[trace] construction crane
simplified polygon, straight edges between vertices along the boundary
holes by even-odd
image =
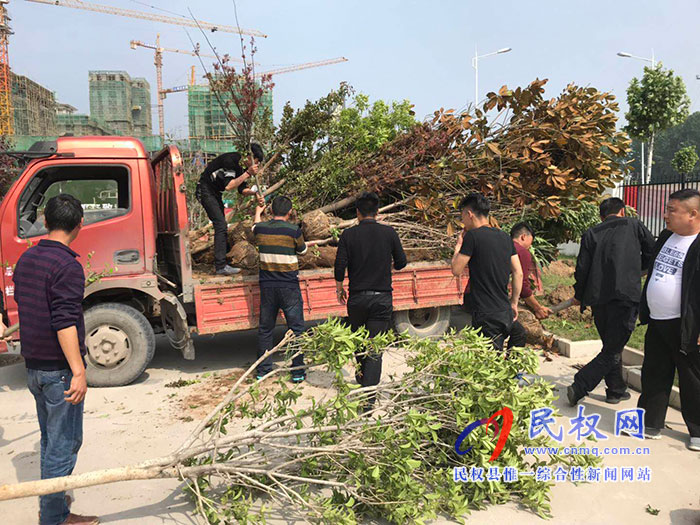
[[[336,57],[338,58],[329,59],[321,61],[304,63],[285,67],[264,72],[256,73],[253,77],[258,78],[269,75],[271,76],[276,75],[312,68],[320,67],[349,61],[344,57]]]
[[[73,8],[131,18],[135,18],[181,26],[205,29],[214,32],[218,31],[265,38],[268,36],[260,31],[254,30],[242,29],[237,27],[212,23],[191,19],[184,17],[175,17],[159,15],[140,11],[120,8],[75,0],[26,0],[31,2],[49,5]],[[3,3],[7,3],[7,0],[3,0]]]
[[[125,17],[147,20],[181,26],[198,28],[204,30],[216,31],[267,38],[266,34],[256,30],[249,30],[231,26],[217,24],[180,17],[163,16],[139,11],[108,6],[75,0],[26,0],[36,3],[79,9]],[[156,49],[156,67],[157,71],[159,126],[160,136],[164,139],[164,120],[161,94],[162,86],[162,53],[157,52],[160,47],[158,41],[156,46],[151,48]],[[196,55],[196,53],[177,51],[182,53]],[[9,0],[0,0],[4,4]]]
[[[157,103],[159,127],[159,133],[163,141],[165,137],[164,124],[164,108],[163,101],[166,97],[167,93],[174,92],[171,90],[163,90],[162,76],[163,52],[168,52],[200,57],[213,58],[218,58],[216,55],[200,53],[198,43],[194,51],[183,50],[171,48],[165,48],[160,46],[160,35],[157,33],[155,45],[145,43],[135,40],[130,41],[131,50],[140,47],[154,50],[155,54],[154,60],[154,64],[156,68],[157,92]],[[228,58],[233,62],[242,62],[242,59]]]
[[[267,75],[272,76],[307,69],[340,63],[348,61],[348,59],[344,57],[336,57],[338,58],[329,59],[321,61],[304,63],[285,67],[255,74],[253,78],[260,78]],[[171,93],[187,91],[189,86],[182,85],[163,90],[164,93]],[[193,67],[190,83],[190,86],[195,85],[194,78],[194,65]]]
[[[13,33],[8,24],[10,18],[7,14],[7,10],[5,6],[10,0],[0,0],[0,135],[5,136],[13,135],[14,131],[14,119],[11,96],[11,84],[8,49],[8,37]]]

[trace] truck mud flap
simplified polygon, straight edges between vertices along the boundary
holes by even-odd
[[[185,311],[183,306],[174,294],[166,292],[160,302],[161,314],[161,319],[165,333],[172,347],[180,351],[185,359],[192,360],[195,358],[195,350],[193,341],[191,339],[190,332]]]

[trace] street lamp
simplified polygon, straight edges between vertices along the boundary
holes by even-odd
[[[509,47],[501,49],[500,50],[482,55],[478,55],[477,49],[475,45],[475,55],[472,60],[472,66],[475,71],[475,89],[474,102],[475,106],[477,105],[479,100],[478,95],[479,91],[478,86],[478,63],[479,59],[499,54],[508,53],[513,49]]]
[[[647,58],[638,56],[625,52],[618,52],[617,56],[625,58],[631,58],[643,61],[650,62],[653,69],[656,65],[656,63],[653,48],[651,58]],[[642,181],[644,181],[644,169],[645,165],[644,158],[644,143],[642,140],[641,145],[641,173]]]

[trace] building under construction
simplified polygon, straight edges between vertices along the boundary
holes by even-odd
[[[150,84],[143,78],[131,78],[126,71],[89,71],[89,78],[90,117],[118,134],[125,135],[147,136],[152,134],[150,95]]]
[[[188,89],[188,105],[189,137],[193,149],[200,149],[213,152],[219,152],[230,151],[233,145],[233,132],[226,116],[226,112],[224,108],[231,99],[230,95],[223,94],[218,97],[213,93],[208,85],[191,85]],[[267,91],[262,95],[260,111],[262,115],[266,110],[272,119],[272,91]],[[235,104],[229,103],[229,110],[236,116],[237,112]]]
[[[12,104],[14,117],[14,135],[49,136],[57,134],[57,123],[55,93],[25,76],[20,75],[10,72]]]
[[[77,109],[69,104],[58,103],[56,107],[57,129],[59,135],[88,136],[93,136],[116,135],[115,131],[100,123],[91,118],[89,115],[76,113]]]

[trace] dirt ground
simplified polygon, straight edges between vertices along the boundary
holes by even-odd
[[[218,402],[218,397],[255,358],[256,333],[245,332],[197,339],[197,361],[183,361],[163,340],[159,340],[156,356],[145,374],[135,383],[125,387],[90,390],[86,402],[84,440],[75,473],[127,465],[161,455],[179,445],[196,425],[197,419]],[[552,490],[553,518],[549,524],[653,524],[700,525],[699,454],[686,450],[687,432],[679,412],[670,408],[662,440],[643,442],[652,450],[649,456],[605,457],[604,465],[649,466],[653,471],[651,483],[587,484],[557,483]],[[100,515],[103,523],[126,525],[189,524],[200,523],[176,479],[117,483],[75,491],[75,512]],[[26,374],[22,362],[0,367],[0,484],[39,479],[39,432],[32,398],[26,388]],[[474,512],[468,521],[480,524],[542,524],[546,522],[514,503]],[[586,413],[600,413],[602,420],[599,428],[608,435],[607,446],[638,446],[631,438],[613,437],[614,409],[604,402],[604,388],[600,385],[585,402]],[[0,523],[10,525],[36,524],[37,498],[26,499],[0,503]],[[571,382],[578,360],[552,355],[549,361],[542,360],[540,375],[562,391]],[[310,372],[302,397],[308,401],[330,395],[330,379],[321,372]],[[273,509],[269,524],[295,523],[284,509]],[[385,358],[385,375],[402,367],[401,355],[390,355]],[[573,418],[577,412],[560,399],[556,404],[564,418]],[[637,400],[636,392],[631,399],[614,408],[632,408]],[[646,512],[647,504],[661,511],[657,517]],[[464,325],[464,318],[459,314],[453,324],[459,329]],[[454,523],[441,517],[432,524]]]

